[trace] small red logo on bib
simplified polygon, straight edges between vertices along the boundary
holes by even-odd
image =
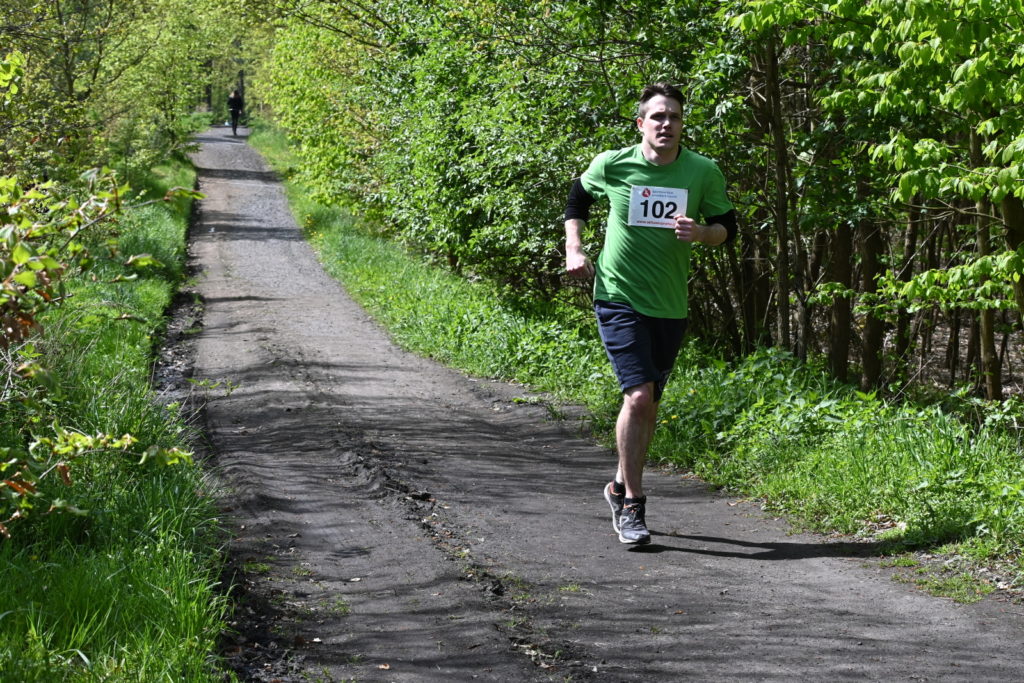
[[[651,196],[651,192],[650,188],[644,188],[641,193],[644,198],[649,197]]]

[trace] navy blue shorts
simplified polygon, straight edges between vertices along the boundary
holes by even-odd
[[[655,386],[655,400],[659,402],[679,351],[687,326],[687,319],[654,318],[638,313],[629,304],[595,300],[594,307],[598,322],[600,335],[606,351],[622,390],[652,382]]]

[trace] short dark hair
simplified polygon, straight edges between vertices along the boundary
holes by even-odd
[[[676,100],[682,109],[683,103],[683,94],[679,88],[667,82],[657,82],[646,86],[641,92],[637,107],[637,113],[638,117],[643,118],[645,114],[646,104],[652,98],[659,95]]]

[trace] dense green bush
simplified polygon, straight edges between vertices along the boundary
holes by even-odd
[[[372,36],[357,20],[348,25],[326,5],[313,10],[370,40],[395,46],[385,53],[366,53],[343,32],[320,31],[300,22],[290,22],[277,40],[267,82],[259,86],[283,125],[295,139],[304,179],[323,199],[371,203],[395,237],[463,273],[485,277],[507,289],[505,295],[525,300],[554,298],[560,285],[562,231],[560,217],[572,177],[581,174],[597,150],[633,143],[633,106],[641,83],[671,73],[670,62],[640,59],[588,67],[582,57],[594,50],[585,40],[610,20],[622,31],[638,29],[641,19],[630,11],[611,19],[605,12],[549,6],[547,17],[522,4],[472,7],[456,1],[427,6],[393,2],[380,11],[390,20]],[[698,10],[643,15],[649,32],[625,49],[671,55],[685,63],[693,49],[685,47],[700,29]],[[519,36],[551,29],[563,23],[558,37],[574,55],[567,60],[543,43],[519,40]],[[612,80],[602,85],[601,70],[612,72]]]
[[[871,3],[776,0],[660,3],[655,13],[642,2],[521,3],[507,0],[418,2],[404,0],[370,8],[308,2],[302,14],[284,14],[258,91],[296,141],[302,178],[322,198],[371,208],[386,232],[465,276],[488,278],[521,303],[558,297],[564,198],[571,181],[597,152],[636,142],[633,105],[642,85],[661,78],[682,84],[685,146],[718,160],[740,215],[741,239],[721,249],[695,251],[690,315],[696,332],[734,356],[771,343],[790,350],[803,361],[825,354],[828,372],[844,381],[854,371],[865,390],[905,389],[916,365],[992,399],[1003,398],[1006,375],[998,345],[1019,344],[1024,295],[1023,119],[1019,113],[1021,56],[1015,49],[1024,27],[1014,2],[959,0],[941,6],[928,0]],[[597,215],[585,240],[593,249],[601,241],[601,219]],[[951,349],[944,355],[931,341],[948,328]]]

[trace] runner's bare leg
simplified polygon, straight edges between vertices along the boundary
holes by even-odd
[[[643,498],[642,476],[646,460],[647,450],[653,435],[658,407],[658,403],[654,401],[654,383],[648,383],[628,388],[623,393],[623,402],[616,424],[616,441],[618,456],[618,470],[617,479],[625,484],[627,498]]]

